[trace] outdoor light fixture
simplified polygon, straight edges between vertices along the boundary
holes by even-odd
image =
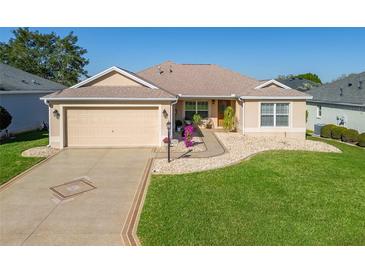
[[[168,114],[165,108],[162,113],[165,119],[168,117]]]
[[[53,113],[54,117],[58,119],[60,116],[60,112],[59,114],[58,110],[54,110]]]
[[[215,100],[212,100],[212,104],[215,104]]]
[[[167,126],[168,134],[168,163],[170,163],[171,162],[170,153],[171,137],[170,135],[171,123],[169,120],[166,125]]]

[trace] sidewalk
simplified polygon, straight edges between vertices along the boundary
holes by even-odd
[[[218,140],[214,133],[214,130],[202,129],[200,129],[202,135],[201,137],[206,146],[206,150],[201,152],[177,152],[171,153],[171,159],[188,158],[207,158],[216,156],[221,155],[225,153],[225,150],[223,146]],[[156,152],[155,154],[155,158],[167,158],[167,152]]]

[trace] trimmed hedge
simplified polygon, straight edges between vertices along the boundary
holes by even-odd
[[[347,130],[347,128],[339,126],[335,126],[337,127],[333,127],[331,132],[331,136],[333,139],[337,139],[338,140],[342,138],[342,134]]]
[[[342,134],[342,138],[341,136],[342,141],[347,142],[354,143],[358,142],[359,131],[352,129],[346,129]]]
[[[330,124],[326,125],[321,128],[321,131],[320,136],[326,138],[331,138],[331,136],[332,128],[336,127],[336,125]]]
[[[362,147],[365,147],[365,133],[363,133],[359,135],[358,138],[358,145]]]

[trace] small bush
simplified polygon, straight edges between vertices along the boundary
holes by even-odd
[[[321,128],[321,131],[320,136],[324,138],[331,138],[331,136],[332,128],[336,127],[336,125],[330,124],[326,125]]]
[[[12,120],[12,116],[10,114],[4,107],[0,106],[0,131],[5,129],[11,124]]]
[[[223,126],[225,130],[230,131],[232,131],[234,129],[235,123],[234,124],[235,118],[235,114],[233,108],[230,106],[229,106],[225,109],[224,114],[224,122]]]
[[[331,132],[331,136],[333,139],[337,139],[338,140],[342,138],[342,134],[347,130],[347,128],[339,126],[336,126],[332,128]]]
[[[362,147],[365,147],[365,133],[363,133],[359,135],[358,138],[358,145]]]
[[[358,138],[359,134],[357,130],[352,129],[348,129],[344,131],[341,138],[344,142],[356,143],[358,140]]]
[[[194,126],[195,125],[201,125],[202,121],[202,119],[200,115],[201,114],[196,114],[198,113],[194,114],[193,118],[192,118]]]

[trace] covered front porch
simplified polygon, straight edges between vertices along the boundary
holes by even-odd
[[[174,122],[179,121],[183,123],[187,121],[190,122],[195,114],[199,114],[203,121],[203,125],[207,123],[210,120],[212,124],[212,128],[217,129],[223,128],[224,118],[224,112],[227,107],[231,106],[235,113],[235,119],[236,129],[240,128],[240,111],[242,104],[241,102],[235,99],[219,98],[211,98],[207,99],[203,98],[185,98],[183,99],[179,99],[177,103],[173,106]]]

